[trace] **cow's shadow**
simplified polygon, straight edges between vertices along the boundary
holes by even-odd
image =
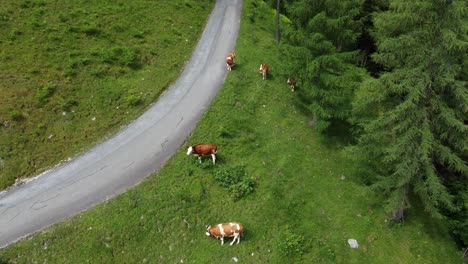
[[[241,70],[244,68],[243,64],[239,64],[237,63],[232,67],[232,71]]]
[[[190,163],[192,163],[192,162],[198,166],[199,168],[212,170],[213,169],[217,167],[215,166],[221,165],[225,163],[223,157],[218,154],[217,153],[215,164],[213,164],[211,156],[205,156],[201,158],[201,163],[199,162],[198,157],[194,157],[194,160],[191,160]]]

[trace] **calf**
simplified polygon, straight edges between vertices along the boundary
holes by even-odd
[[[216,157],[215,155],[217,152],[217,146],[213,144],[198,144],[196,145],[190,146],[187,151],[187,155],[189,155],[191,154],[199,158],[199,162],[201,163],[201,157],[211,155],[212,157],[213,164],[215,164]]]
[[[269,69],[269,65],[267,64],[261,64],[259,70],[261,73],[262,71],[263,80],[266,80],[268,71]]]
[[[229,244],[232,246],[236,240],[237,238],[237,244],[239,244],[241,235],[242,235],[243,229],[243,225],[237,222],[233,222],[231,223],[225,223],[219,224],[213,227],[209,226],[207,227],[206,231],[206,235],[208,236],[217,238],[221,240],[221,245],[224,245],[224,237],[234,237],[233,241]]]
[[[236,55],[235,52],[231,52],[233,53],[228,53],[228,54],[226,58],[226,62],[227,68],[230,72],[231,71],[233,66],[234,66],[235,62],[234,60]]]
[[[287,82],[290,86],[292,92],[294,92],[295,87],[296,85],[296,81],[294,79],[288,78]]]

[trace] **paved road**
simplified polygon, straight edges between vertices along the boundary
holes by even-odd
[[[204,31],[190,61],[176,83],[144,114],[109,140],[71,161],[45,173],[33,180],[6,192],[0,193],[0,247],[4,247],[13,242],[52,224],[90,208],[123,192],[154,172],[183,144],[209,105],[226,77],[225,55],[234,49],[239,29],[242,0],[217,0],[215,7],[210,16]]]

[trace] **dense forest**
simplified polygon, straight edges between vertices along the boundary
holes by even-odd
[[[281,70],[285,76],[297,78],[298,94],[307,106],[309,113],[313,116],[316,129],[326,134],[339,130],[341,136],[348,138],[350,143],[346,153],[360,165],[363,181],[385,198],[387,211],[395,221],[401,221],[410,216],[412,203],[421,203],[429,216],[446,219],[454,238],[460,246],[468,246],[468,168],[466,163],[468,151],[468,92],[466,88],[468,53],[467,28],[467,2],[452,0],[346,0],[342,1],[320,0],[269,0],[270,5],[277,10],[277,27],[276,38],[282,54],[282,60],[287,62]]]

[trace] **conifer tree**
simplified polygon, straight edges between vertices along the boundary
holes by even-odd
[[[357,39],[361,33],[362,24],[359,17],[364,0],[323,1],[301,0],[285,3],[286,11],[292,22],[292,27],[284,30],[285,42],[281,46],[282,55],[290,75],[294,75],[300,79],[301,92],[307,99],[309,108],[318,120],[317,128],[322,131],[334,120],[345,120],[351,115],[351,101],[354,91],[358,86],[366,71],[356,66],[359,53],[355,51]]]
[[[467,10],[464,1],[438,0],[392,0],[388,11],[377,14],[374,20],[375,29],[374,36],[377,42],[377,53],[372,57],[376,62],[384,66],[386,72],[378,78],[365,81],[357,93],[357,98],[353,105],[355,121],[362,127],[362,134],[359,139],[358,148],[378,175],[374,187],[386,194],[388,211],[410,207],[409,192],[414,193],[422,202],[426,211],[439,218],[441,209],[453,209],[453,200],[444,183],[449,177],[467,177],[468,173],[466,161],[468,146],[467,114],[468,110],[468,92],[466,88],[467,57],[468,51],[466,20]]]

